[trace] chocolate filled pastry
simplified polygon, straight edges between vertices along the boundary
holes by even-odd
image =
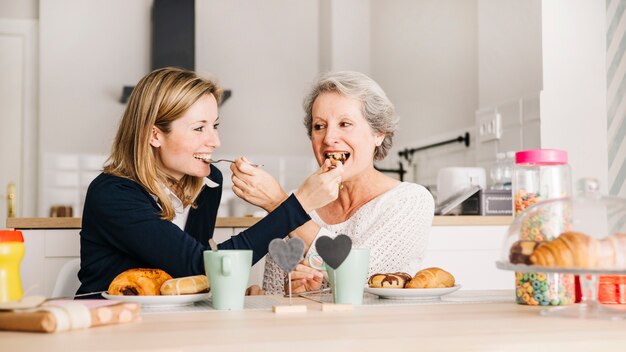
[[[401,273],[385,274],[375,274],[370,277],[368,281],[369,287],[376,288],[404,288],[406,284],[411,278],[410,274],[399,272]]]
[[[453,287],[455,284],[455,279],[453,275],[446,271],[440,268],[435,267],[424,269],[416,273],[416,274],[406,286],[406,288],[442,288]]]
[[[531,264],[530,257],[541,242],[526,240],[515,241],[511,247],[510,252],[509,259],[512,264],[524,264],[529,265]]]
[[[170,275],[164,271],[159,269],[153,269],[137,268],[127,270],[116,276],[109,286],[108,291],[109,295],[160,295],[160,288],[165,281],[172,279]]]
[[[165,281],[162,285],[159,292],[163,295],[173,295],[194,294],[199,293],[208,292],[209,287],[209,283],[208,279],[206,275],[198,275],[194,276],[190,276],[172,279]]]

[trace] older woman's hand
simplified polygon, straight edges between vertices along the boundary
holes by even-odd
[[[299,263],[291,273],[291,289],[292,294],[307,291],[316,290],[320,289],[322,284],[323,278],[323,274],[322,272],[304,264],[302,261],[300,265]],[[287,295],[289,292],[289,282],[286,280],[284,287],[284,291]]]
[[[338,197],[340,187],[344,170],[343,166],[341,162],[336,162],[333,166],[327,158],[319,170],[307,178],[301,186],[294,193],[304,209],[307,213],[311,211],[322,207],[334,200]]]
[[[260,286],[256,285],[252,285],[246,289],[245,295],[248,296],[259,295],[263,295],[267,294],[265,292]]]
[[[268,212],[272,211],[285,200],[288,196],[274,177],[261,168],[252,166],[248,160],[244,157],[240,157],[233,162],[230,167],[233,174],[231,178],[233,182],[233,191],[237,196],[254,205],[260,207]]]

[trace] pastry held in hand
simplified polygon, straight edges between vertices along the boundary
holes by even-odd
[[[209,283],[207,275],[196,275],[194,276],[190,276],[172,279],[165,281],[160,288],[161,295],[174,295],[195,294],[199,293],[208,292],[209,287]]]
[[[153,269],[137,268],[127,270],[116,276],[109,286],[108,291],[109,295],[160,295],[160,288],[164,282],[172,278],[169,274],[162,270],[158,269]]]
[[[350,253],[352,246],[352,240],[346,235],[340,234],[334,238],[334,239],[328,236],[320,236],[315,243],[316,250],[325,263],[332,268],[336,269],[343,263]]]
[[[368,281],[369,287],[376,288],[404,288],[405,286],[412,278],[409,274],[402,272],[396,272],[398,273],[384,274],[375,274],[370,277]]]
[[[291,238],[284,241],[281,239],[275,239],[270,242],[268,250],[269,254],[279,267],[286,272],[291,272],[297,265],[303,257],[304,249],[304,243],[302,239],[295,237],[297,238]]]
[[[333,166],[334,165],[335,165],[337,161],[339,161],[343,163],[347,160],[351,153],[338,151],[336,152],[328,152],[325,154],[326,158],[330,160]]]
[[[406,288],[442,288],[453,287],[455,284],[455,279],[453,275],[446,271],[440,268],[434,267],[432,268],[427,268],[419,271],[416,274],[406,286]]]

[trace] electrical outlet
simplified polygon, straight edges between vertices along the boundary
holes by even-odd
[[[501,115],[494,110],[484,112],[479,115],[477,120],[478,128],[478,141],[483,142],[500,139],[502,134],[501,125]]]

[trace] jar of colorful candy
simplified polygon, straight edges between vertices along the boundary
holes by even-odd
[[[516,153],[516,163],[513,173],[512,187],[513,191],[513,207],[515,216],[519,215],[528,207],[543,200],[566,197],[571,195],[571,170],[567,162],[568,158],[567,152],[560,150],[548,149],[525,150]],[[516,300],[519,304],[534,305],[563,305],[575,302],[575,283],[573,274],[516,273]],[[547,207],[541,211],[534,212],[532,217],[526,219],[521,225],[519,240],[525,242],[527,246],[533,242],[539,243],[545,241],[549,241],[559,236],[563,232],[569,230],[571,224],[570,215],[566,207]]]

